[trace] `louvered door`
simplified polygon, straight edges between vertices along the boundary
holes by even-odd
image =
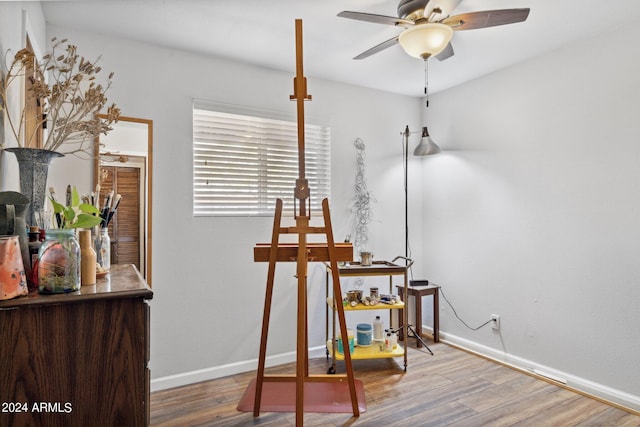
[[[133,264],[140,270],[140,169],[135,167],[101,166],[101,187],[103,192],[113,188],[115,194],[121,194],[122,199],[115,216],[109,226],[109,233],[111,240],[111,264]]]

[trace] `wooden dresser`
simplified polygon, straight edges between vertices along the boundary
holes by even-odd
[[[149,338],[150,309],[147,301],[154,295],[133,265],[113,265],[110,274],[95,285],[82,287],[80,291],[68,294],[42,295],[35,290],[25,297],[0,302],[0,426],[145,426],[149,424],[150,378],[148,364],[150,355]]]

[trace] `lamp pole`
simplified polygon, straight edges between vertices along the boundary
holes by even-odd
[[[403,153],[404,159],[404,184],[405,206],[405,265],[408,265],[409,253],[409,247],[408,240],[409,236],[408,217],[408,159],[409,139],[410,131],[408,125],[407,125],[404,132],[404,148]]]
[[[403,151],[404,169],[404,184],[405,206],[405,265],[407,269],[414,263],[409,257],[409,237],[408,214],[408,175],[409,139],[410,131],[407,124],[403,133],[404,137]],[[422,156],[439,153],[440,149],[430,138],[426,127],[423,127],[422,138],[418,146],[414,152],[414,155]],[[433,355],[432,351],[426,344],[420,335],[408,324],[406,315],[405,314],[406,330],[407,339],[410,331],[417,340]],[[405,303],[408,299],[408,294],[404,295]],[[417,296],[415,304],[420,304]]]
[[[405,258],[409,259],[409,238],[408,215],[408,168],[409,146],[409,139],[410,131],[407,124],[403,133],[404,137],[403,153],[404,159],[404,182],[405,204]],[[425,156],[437,154],[441,151],[439,146],[430,138],[427,127],[423,127],[421,140],[413,153],[416,156]],[[405,263],[409,263],[408,259]]]

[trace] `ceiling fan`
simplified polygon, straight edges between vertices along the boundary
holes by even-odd
[[[397,10],[398,18],[384,15],[347,11],[340,12],[337,16],[352,19],[381,24],[399,26],[405,28],[400,34],[365,51],[353,58],[358,60],[366,58],[387,48],[399,43],[409,55],[426,60],[433,56],[442,61],[454,55],[454,51],[450,41],[454,31],[469,30],[503,25],[525,21],[531,9],[525,8],[479,11],[450,16],[463,0],[400,0]]]

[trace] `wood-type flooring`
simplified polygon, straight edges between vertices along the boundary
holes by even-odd
[[[423,349],[415,349],[414,340],[410,340],[407,372],[401,367],[402,359],[355,360],[353,364],[356,378],[363,381],[366,397],[367,410],[357,418],[348,413],[304,413],[304,426],[360,426],[364,427],[391,426],[409,426],[413,427],[444,426],[640,426],[640,416],[466,352],[443,343],[428,343],[435,355],[431,356]],[[248,384],[256,375],[254,371],[167,390],[157,391],[151,394],[151,426],[215,426],[226,427],[249,426],[295,426],[295,413],[263,413],[255,419],[252,412],[239,412],[236,407]],[[310,360],[310,374],[325,374],[331,362],[323,357]],[[295,363],[267,368],[267,374],[295,374]],[[337,362],[337,373],[344,373],[344,362]]]

